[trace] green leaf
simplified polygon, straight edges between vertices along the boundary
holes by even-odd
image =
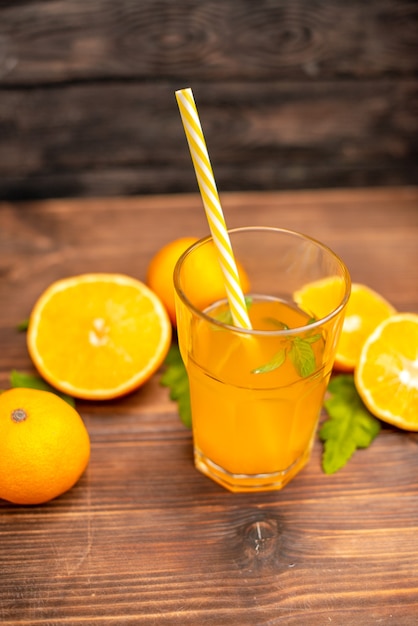
[[[288,330],[289,326],[283,322],[273,317],[266,317],[264,318],[263,318],[265,322],[270,324],[276,327],[277,329],[282,330]]]
[[[292,340],[292,344],[289,352],[289,356],[295,368],[300,376],[304,378],[309,376],[315,372],[315,353],[308,339],[304,339],[297,337]]]
[[[75,407],[75,401],[71,396],[59,391],[50,385],[43,379],[38,376],[19,372],[13,369],[10,376],[11,385],[15,388],[29,388],[48,391],[57,395],[73,407]]]
[[[254,374],[258,374],[270,372],[280,367],[284,362],[286,358],[286,351],[287,350],[283,349],[276,353],[273,357],[268,363],[257,368],[251,371]]]
[[[231,312],[230,308],[228,308],[223,311],[222,311],[213,318],[220,322],[227,325],[234,325],[233,322],[232,312]],[[244,296],[245,303],[247,311],[249,310],[252,304],[252,297],[250,296]]]
[[[223,324],[229,325],[233,325],[233,320],[231,310],[228,308],[216,315],[214,318],[215,319]]]
[[[312,335],[303,338],[303,341],[308,343],[310,344],[315,342],[321,339],[322,337],[323,336],[319,333]]]
[[[323,470],[328,474],[334,473],[343,467],[358,448],[367,448],[378,434],[381,428],[380,421],[369,412],[363,403],[356,389],[353,375],[339,375],[332,379],[328,387],[329,397],[323,402],[329,418],[322,426],[319,432],[319,437],[324,443],[324,451],[322,461]]]
[[[250,310],[251,306],[252,306],[253,300],[252,296],[245,295],[244,297],[245,303],[247,310]]]
[[[181,420],[186,427],[190,428],[192,423],[190,400],[189,380],[187,374],[178,346],[173,343],[165,359],[165,370],[160,379],[160,384],[170,389],[170,399],[177,402],[178,406],[179,414]]]
[[[22,320],[17,326],[17,330],[20,332],[24,332],[28,330],[29,324],[29,319],[24,319],[26,320]]]
[[[270,372],[281,366],[284,362],[287,354],[288,354],[299,376],[303,377],[307,377],[314,373],[316,364],[315,359],[315,354],[310,344],[314,343],[322,338],[322,333],[316,333],[302,338],[289,336],[287,342],[290,348],[284,348],[274,355],[273,359],[264,365],[252,370],[252,373],[258,374]],[[288,329],[288,326],[279,320],[272,318],[264,318],[281,329]]]

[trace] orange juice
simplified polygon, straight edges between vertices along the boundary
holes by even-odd
[[[326,246],[302,234],[277,228],[256,226],[229,230],[232,247],[247,279],[243,285],[251,327],[245,329],[233,324],[230,306],[234,296],[220,294],[204,303],[200,295],[212,293],[205,275],[197,269],[207,247],[214,245],[211,238],[202,239],[186,251],[178,261],[174,272],[178,341],[183,360],[189,377],[195,465],[203,473],[232,491],[258,491],[282,488],[299,472],[309,459],[324,395],[332,367],[350,290],[350,275],[342,261]],[[321,302],[320,312],[313,310],[302,311],[297,304],[299,291],[317,280],[330,280],[337,285],[333,297]],[[230,282],[227,272],[223,280]]]
[[[229,475],[226,486],[233,490],[235,481],[242,491],[243,482],[250,491],[254,483],[260,490],[260,475],[264,475],[271,489],[288,480],[304,465],[308,458],[332,364],[323,363],[324,339],[320,328],[309,327],[309,316],[297,309],[275,299],[253,298],[248,310],[254,331],[271,331],[248,336],[230,330],[226,331],[215,325],[202,324],[194,330],[196,339],[193,353],[188,358],[188,372],[190,385],[196,465],[200,469],[225,485],[225,472]],[[206,311],[210,316],[224,320],[228,318],[228,307],[222,303]],[[306,326],[306,330],[296,336],[291,334],[291,328]],[[217,411],[213,406],[213,397],[217,399]],[[274,334],[279,330],[286,334]],[[236,482],[234,475],[240,475]]]

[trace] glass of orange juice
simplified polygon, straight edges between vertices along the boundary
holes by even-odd
[[[308,461],[324,396],[330,375],[350,289],[350,274],[341,259],[328,247],[303,234],[271,227],[247,227],[228,231],[236,258],[251,324],[251,331],[234,327],[223,283],[217,272],[208,272],[209,264],[217,262],[212,237],[202,239],[189,248],[178,261],[174,273],[178,338],[181,354],[189,377],[195,465],[202,472],[231,491],[238,492],[280,489],[299,472]],[[306,307],[301,305],[302,293],[328,282],[327,297]],[[205,275],[211,276],[205,285]]]

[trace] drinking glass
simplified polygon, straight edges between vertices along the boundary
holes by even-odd
[[[252,326],[250,330],[234,326],[223,286],[205,285],[202,264],[207,257],[205,248],[214,246],[211,236],[198,241],[181,256],[174,271],[174,280],[179,348],[189,377],[195,466],[198,470],[233,492],[281,489],[303,468],[309,459],[324,396],[332,369],[338,340],[350,291],[350,277],[344,262],[327,246],[303,234],[273,227],[245,227],[228,231],[237,264],[243,271],[246,303]],[[314,294],[317,287],[327,296],[322,298],[306,298],[307,293]]]

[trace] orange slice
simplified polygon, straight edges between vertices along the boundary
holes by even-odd
[[[27,337],[28,349],[34,364],[40,373],[51,385],[75,397],[87,399],[110,399],[128,393],[147,381],[163,362],[171,343],[171,324],[165,309],[160,300],[145,284],[128,276],[117,274],[85,274],[56,281],[40,296],[31,313]]]
[[[390,303],[379,294],[365,285],[354,283],[352,286],[350,298],[347,307],[342,330],[338,345],[335,361],[335,367],[347,371],[353,371],[357,365],[359,360],[361,351],[365,341],[379,324],[384,320],[395,314],[396,310]]]
[[[355,372],[355,379],[356,387],[365,404],[374,415],[391,424],[407,430],[418,431],[418,314],[399,313],[381,322],[366,341],[362,349],[358,366]]]
[[[334,364],[336,369],[347,371],[354,371],[359,359],[361,350],[365,341],[379,323],[396,312],[393,306],[379,294],[363,284],[353,283],[351,287],[351,294],[346,309],[344,322],[338,345]],[[341,298],[342,283],[336,279],[331,278],[314,282],[307,285],[295,295],[301,308],[317,317],[325,316]]]
[[[339,306],[343,299],[345,291],[345,283],[342,277],[336,276],[331,276],[308,283],[293,294],[294,300],[300,307],[304,311],[308,314],[316,318],[322,318],[328,315]]]

